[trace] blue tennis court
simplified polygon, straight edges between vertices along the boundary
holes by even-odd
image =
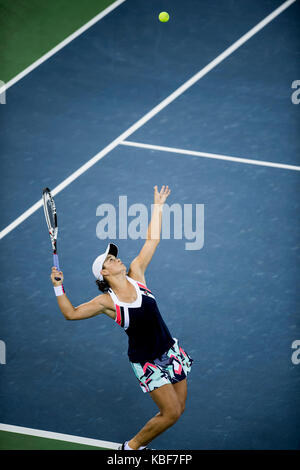
[[[58,308],[50,279],[51,248],[41,203],[42,189],[47,186],[54,190],[59,222],[58,248],[66,293],[75,306],[99,295],[91,269],[94,258],[105,250],[108,240],[99,238],[97,209],[103,204],[111,204],[119,215],[120,196],[126,196],[128,205],[143,204],[150,208],[153,201],[153,186],[168,184],[172,191],[168,204],[204,204],[204,243],[202,249],[186,249],[187,238],[176,239],[173,226],[169,239],[162,239],[146,274],[147,283],[155,294],[161,312],[172,334],[180,340],[195,362],[188,380],[187,409],[177,424],[152,442],[155,449],[300,449],[300,360],[292,360],[296,340],[300,346],[300,258],[299,195],[300,171],[300,105],[294,104],[292,83],[300,77],[299,1],[255,0],[185,0],[142,1],[127,0],[7,90],[5,105],[1,105],[1,327],[0,338],[5,344],[6,356],[0,367],[0,422],[9,425],[118,443],[134,435],[157,410],[151,399],[141,392],[127,358],[127,338],[123,331],[105,315],[78,322],[66,322]],[[117,229],[115,240],[123,262],[128,266],[144,244],[143,238],[121,237]],[[156,18],[162,9],[170,13],[169,23],[160,23]]]

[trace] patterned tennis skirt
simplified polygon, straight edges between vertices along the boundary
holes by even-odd
[[[130,362],[134,372],[144,393],[152,391],[166,384],[174,384],[185,379],[190,372],[193,360],[180,346],[177,339],[173,338],[175,341],[174,345],[164,354],[161,357],[150,362],[136,363]]]

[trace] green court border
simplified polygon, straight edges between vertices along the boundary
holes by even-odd
[[[5,431],[0,431],[0,450],[109,450],[101,447],[92,446],[71,442],[40,437],[23,434],[16,433]]]
[[[0,80],[6,83],[24,70],[93,18],[115,2],[115,0],[71,0],[26,0],[0,0],[0,61],[1,67]]]

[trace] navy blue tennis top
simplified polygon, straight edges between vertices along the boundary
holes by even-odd
[[[171,348],[175,342],[170,333],[160,313],[153,293],[144,285],[126,276],[129,282],[133,284],[137,293],[137,299],[132,303],[125,303],[120,301],[111,289],[108,291],[114,303],[117,312],[115,321],[124,329],[128,336],[129,341],[128,346],[128,354],[130,362],[143,362],[150,361],[159,357]]]

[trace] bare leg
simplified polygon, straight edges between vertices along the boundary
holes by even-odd
[[[173,385],[173,387],[176,393],[181,406],[181,413],[183,413],[185,409],[185,404],[187,397],[187,379],[185,379]]]
[[[177,394],[173,385],[167,384],[157,389],[150,393],[151,397],[159,408],[160,412],[147,422],[146,424],[128,443],[132,449],[136,450],[141,446],[145,446],[155,438],[175,423],[181,415],[182,411],[182,407]]]

